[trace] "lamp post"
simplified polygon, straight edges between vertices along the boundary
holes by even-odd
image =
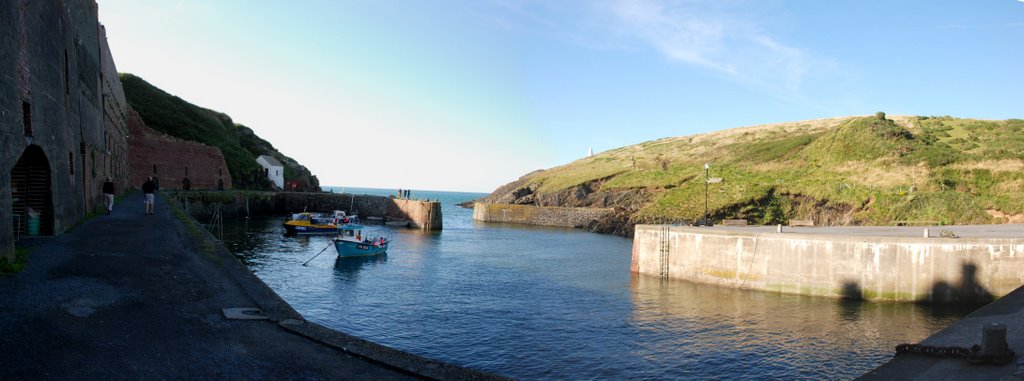
[[[705,166],[705,206],[704,217],[701,225],[707,226],[708,218],[708,204],[709,170],[709,163],[705,163],[704,168]]]

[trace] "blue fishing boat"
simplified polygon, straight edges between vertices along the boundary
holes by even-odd
[[[390,241],[382,235],[378,236],[363,235],[363,225],[351,224],[346,224],[338,227],[338,231],[339,235],[334,239],[334,244],[338,253],[339,257],[356,257],[377,255],[386,253]]]

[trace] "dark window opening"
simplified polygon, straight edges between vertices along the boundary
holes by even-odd
[[[186,164],[185,169],[185,176],[188,177],[189,175],[189,168]]]
[[[75,175],[74,161],[73,156],[73,152],[69,150],[69,171],[71,175]]]
[[[31,105],[27,102],[23,102],[23,119],[24,135],[28,137],[32,137],[33,135],[32,126]]]
[[[157,165],[155,164],[153,164],[153,173],[154,175],[157,174]]]
[[[30,145],[24,152],[10,172],[11,190],[13,202],[11,211],[15,217],[14,231],[16,235],[53,235],[53,209],[51,200],[50,171],[50,165],[43,150],[39,146]]]
[[[67,48],[64,51],[64,78],[65,94],[68,95],[70,94],[69,79],[69,62]]]

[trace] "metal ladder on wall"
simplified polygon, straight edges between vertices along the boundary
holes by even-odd
[[[662,225],[661,228],[659,253],[660,275],[661,279],[667,279],[669,275],[669,237],[670,225]]]
[[[223,223],[222,212],[219,206],[213,213],[211,219],[208,229],[212,235],[214,235],[218,240],[223,241],[224,230],[223,229]]]

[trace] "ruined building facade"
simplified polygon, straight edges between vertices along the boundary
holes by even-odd
[[[149,177],[153,177],[160,189],[186,190],[215,189],[223,190],[232,188],[231,178],[228,172],[226,162],[221,152],[218,148],[165,135],[147,127],[136,111],[130,111],[127,121],[130,134],[129,143],[129,156],[131,179],[130,183],[137,188],[141,188],[142,183]]]

